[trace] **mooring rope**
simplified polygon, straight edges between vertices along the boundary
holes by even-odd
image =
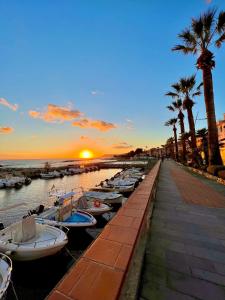
[[[13,281],[11,280],[10,280],[13,292],[15,296],[15,299],[18,300],[19,300],[18,295],[17,297],[16,291],[14,287]]]

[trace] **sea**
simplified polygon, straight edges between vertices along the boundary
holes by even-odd
[[[98,218],[96,225],[92,228],[77,230],[71,230],[69,233],[69,242],[64,249],[55,255],[34,261],[26,262],[19,262],[13,261],[12,281],[7,291],[6,300],[44,300],[45,298],[69,269],[79,258],[85,250],[101,232],[109,220],[116,214],[114,210]],[[42,204],[46,207],[52,206],[54,202],[54,198],[49,196],[49,191],[56,189],[67,192],[73,189],[78,194],[83,190],[87,190],[97,185],[102,181],[113,176],[122,169],[103,169],[82,174],[47,180],[43,179],[34,179],[29,186],[24,186],[20,189],[0,189],[0,222],[7,226],[19,220],[31,210]],[[24,161],[9,161],[5,162],[8,166],[29,167],[40,167],[46,160],[26,160]],[[49,161],[58,165],[58,166],[68,162],[56,160]]]
[[[9,160],[0,160],[0,167],[5,168],[40,168],[44,167],[45,163],[49,161],[50,166],[53,167],[58,167],[70,165],[74,165],[90,163],[96,163],[108,161],[115,161],[111,158],[107,159],[103,158],[105,159],[97,158],[99,159],[27,159],[23,160],[19,159]]]

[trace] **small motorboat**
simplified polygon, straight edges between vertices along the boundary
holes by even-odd
[[[35,218],[39,223],[52,225],[55,226],[65,226],[71,228],[87,227],[94,226],[97,221],[92,215],[85,211],[78,209],[74,208],[73,202],[75,201],[73,198],[76,193],[72,191],[64,194],[61,190],[61,192],[51,193],[51,196],[56,196],[55,206],[51,207],[44,211]]]
[[[66,233],[62,230],[58,228],[52,226],[40,224],[36,222],[33,215],[24,218],[20,221],[11,225],[0,231],[0,251],[7,254],[13,259],[21,261],[29,261],[52,255],[58,252],[67,244],[68,240]]]
[[[109,192],[95,191],[92,190],[88,191],[83,193],[85,194],[83,194],[86,198],[88,200],[97,200],[103,203],[110,204],[115,204],[122,203],[124,198],[120,193],[114,192]]]
[[[40,177],[43,179],[48,179],[59,178],[61,176],[60,172],[56,171],[51,171],[53,172],[44,173],[40,173]]]
[[[73,206],[78,209],[82,211],[84,211],[94,216],[99,216],[110,211],[111,209],[112,208],[108,205],[103,203],[97,199],[93,200],[93,199],[88,201],[87,198],[88,197],[82,196],[80,198],[73,202]]]
[[[11,277],[12,267],[12,262],[10,258],[7,255],[0,253],[0,299],[3,299],[3,297],[9,285]]]

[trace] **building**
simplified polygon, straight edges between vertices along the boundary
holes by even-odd
[[[218,132],[218,136],[219,142],[225,141],[225,112],[224,114],[224,118],[223,120],[219,120],[217,123]]]

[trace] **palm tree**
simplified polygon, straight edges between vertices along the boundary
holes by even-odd
[[[194,102],[191,98],[198,96],[201,94],[201,90],[202,83],[195,87],[196,84],[195,75],[191,75],[193,76],[185,77],[181,78],[178,83],[173,84],[172,86],[174,90],[175,91],[165,94],[174,98],[179,98],[183,99],[183,109],[187,110],[187,114],[188,118],[189,128],[191,139],[191,146],[193,158],[193,160],[196,160],[197,156],[197,149],[195,131],[195,126],[193,114],[192,109],[195,103]],[[184,141],[184,137],[183,135],[183,139]]]
[[[208,143],[209,161],[209,165],[218,165],[222,164],[222,161],[219,149],[218,134],[216,123],[214,100],[214,96],[212,74],[212,69],[215,67],[214,54],[208,49],[213,45],[219,49],[225,40],[225,11],[221,11],[216,18],[216,9],[209,9],[208,11],[197,18],[192,19],[192,22],[190,27],[183,30],[178,36],[183,41],[183,45],[177,45],[171,50],[176,51],[180,51],[186,54],[192,53],[193,54],[199,54],[196,65],[198,69],[202,69],[203,78],[205,103],[208,127]]]
[[[182,111],[183,105],[182,100],[178,98],[175,102],[174,100],[171,105],[167,106],[168,109],[173,112],[178,111],[178,115],[177,116],[179,120],[180,128],[181,139],[182,145],[182,154],[183,162],[187,161],[186,160],[186,143],[184,137],[185,130],[184,123],[184,115]],[[165,95],[170,96],[172,92],[169,92]]]
[[[173,126],[174,137],[175,145],[175,159],[178,160],[178,150],[177,135],[177,127],[176,129],[177,118],[173,118],[171,119],[166,122],[165,121],[165,126]]]
[[[202,140],[202,147],[201,147],[204,154],[205,162],[207,166],[208,164],[208,132],[206,128],[201,128],[203,129],[199,129],[196,133],[196,136],[201,138]]]
[[[168,139],[167,140],[165,145],[166,149],[166,157],[168,157],[169,154],[169,156],[174,158],[174,139],[175,138],[171,137]],[[168,148],[169,151],[167,151]]]

